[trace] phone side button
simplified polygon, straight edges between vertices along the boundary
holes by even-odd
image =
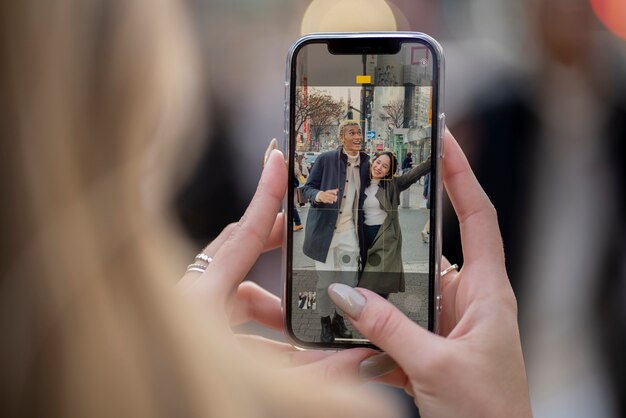
[[[442,310],[442,295],[438,295],[436,298],[436,310],[439,312],[443,311]]]
[[[440,138],[440,153],[439,157],[443,159],[444,152],[444,148],[443,137],[445,130],[445,122],[446,118],[445,113],[441,112],[439,116],[439,120]]]

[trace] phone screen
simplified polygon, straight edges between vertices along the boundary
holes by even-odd
[[[292,176],[288,199],[294,206],[285,208],[288,220],[287,247],[286,315],[290,335],[300,345],[341,347],[369,344],[330,299],[326,290],[331,283],[339,283],[368,289],[387,299],[420,325],[432,330],[434,294],[434,258],[438,236],[435,232],[437,197],[438,142],[432,140],[437,129],[438,57],[433,47],[421,39],[388,40],[320,39],[301,44],[294,52],[290,62],[289,113],[289,165]]]

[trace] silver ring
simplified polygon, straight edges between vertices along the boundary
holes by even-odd
[[[454,264],[445,269],[441,272],[440,277],[442,277],[454,270],[454,271],[458,271],[459,266],[456,264]]]
[[[213,258],[209,256],[202,252],[195,256],[195,259],[198,260],[206,262],[208,264],[210,264],[213,260]]]
[[[203,264],[195,263],[191,263],[193,264],[188,265],[186,271],[187,272],[193,271],[197,272],[204,273],[207,267]]]

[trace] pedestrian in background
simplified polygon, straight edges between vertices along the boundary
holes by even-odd
[[[299,169],[300,171],[300,175],[299,180],[301,185],[305,183],[307,178],[309,174],[309,171],[304,153],[296,156],[296,165]]]
[[[408,152],[402,163],[402,171],[405,172],[409,170],[412,166],[413,162],[412,157],[412,153],[410,152]]]
[[[293,177],[292,186],[294,189],[294,200],[292,203],[292,215],[294,224],[293,227],[293,231],[299,231],[303,229],[303,227],[299,213],[296,207],[301,204],[301,197],[302,191],[299,189],[301,184],[300,179],[302,176],[302,172],[300,166],[298,162],[298,155],[296,154],[295,158],[294,173]]]
[[[429,171],[424,177],[424,181],[423,194],[422,196],[425,203],[425,208],[429,210],[431,206],[430,203],[430,182],[431,174]],[[428,243],[430,238],[430,216],[424,226],[421,232],[421,236],[423,243]]]

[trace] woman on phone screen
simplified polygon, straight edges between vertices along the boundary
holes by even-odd
[[[429,158],[402,175],[394,177],[397,166],[397,160],[392,152],[384,152],[375,156],[371,162],[371,180],[365,191],[366,196],[363,207],[364,215],[364,231],[362,243],[366,251],[366,257],[363,263],[363,270],[359,283],[359,287],[367,288],[386,298],[392,293],[403,292],[405,288],[402,260],[402,236],[397,208],[400,202],[400,193],[407,189],[430,170],[431,163]]]

